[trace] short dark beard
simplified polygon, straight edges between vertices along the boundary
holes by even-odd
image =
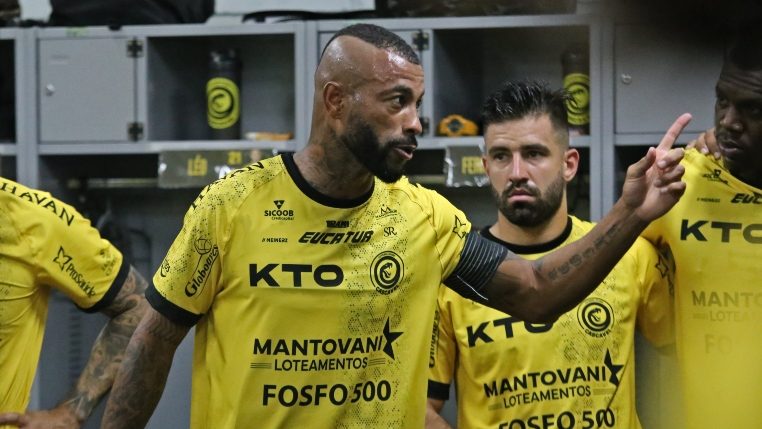
[[[391,165],[388,161],[392,150],[399,145],[417,145],[416,137],[412,135],[406,137],[389,140],[382,143],[370,126],[356,115],[351,115],[348,120],[346,132],[338,137],[360,163],[373,174],[385,183],[393,183],[399,180],[404,174],[404,162],[398,166]]]
[[[562,173],[559,173],[557,179],[552,182],[544,192],[533,186],[529,186],[525,183],[517,186],[531,193],[536,199],[535,203],[523,202],[509,204],[508,200],[510,193],[517,187],[515,184],[499,193],[493,188],[492,189],[499,211],[513,224],[522,227],[534,227],[542,224],[548,221],[558,210],[562,202],[566,184]]]

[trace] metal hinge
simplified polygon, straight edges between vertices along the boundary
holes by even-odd
[[[144,50],[143,41],[139,39],[131,39],[127,41],[127,56],[131,58],[135,58],[142,57]]]
[[[429,49],[429,33],[421,30],[417,30],[413,35],[412,40],[412,44],[416,47],[418,51],[423,51]]]
[[[144,126],[142,122],[129,122],[127,126],[128,137],[132,141],[137,141],[142,139],[144,131]]]

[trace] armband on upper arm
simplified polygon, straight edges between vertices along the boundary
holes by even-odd
[[[487,298],[483,293],[483,289],[493,278],[500,264],[505,258],[508,253],[508,249],[501,245],[485,238],[476,232],[472,232],[467,235],[466,240],[459,262],[451,275],[443,281],[445,285],[464,297],[479,302],[486,302]]]

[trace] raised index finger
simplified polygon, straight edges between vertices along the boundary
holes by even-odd
[[[684,113],[676,119],[676,120],[669,128],[657,147],[657,149],[666,151],[670,149],[680,134],[691,120],[693,116],[689,113]]]

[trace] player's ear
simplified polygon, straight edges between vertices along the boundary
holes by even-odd
[[[570,148],[565,151],[564,158],[564,165],[563,174],[564,178],[567,183],[571,181],[576,175],[578,169],[580,156],[578,150],[573,148]]]
[[[345,108],[345,94],[344,89],[341,84],[333,81],[328,81],[323,87],[323,100],[326,111],[329,117],[333,119],[339,119],[342,115]]]

